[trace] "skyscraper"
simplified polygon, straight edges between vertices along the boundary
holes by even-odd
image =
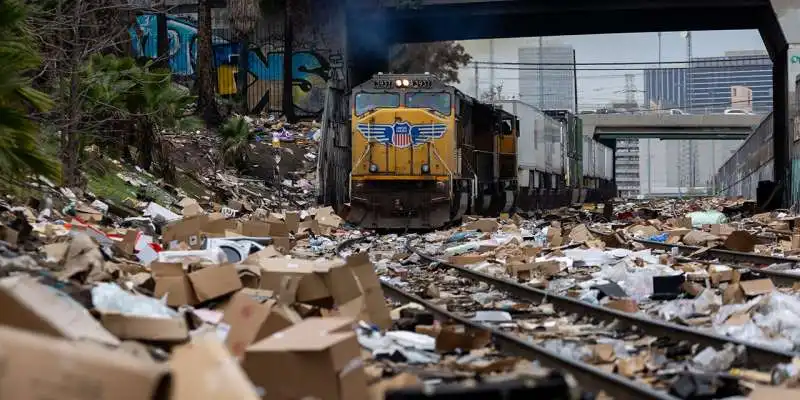
[[[720,113],[731,106],[731,87],[742,86],[752,89],[752,111],[758,113],[767,113],[772,110],[772,76],[771,61],[764,51],[738,51],[736,52],[726,52],[724,57],[692,58],[691,67],[644,69],[644,77],[645,103],[648,108],[657,103],[663,108],[680,108],[695,114]]]
[[[521,65],[519,73],[519,85],[520,99],[541,109],[563,109],[575,111],[575,84],[574,53],[572,45],[544,44],[540,41],[540,46],[522,47],[518,49],[518,58]]]

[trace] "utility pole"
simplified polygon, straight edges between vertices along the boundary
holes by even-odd
[[[479,71],[477,60],[475,63],[474,61],[474,97],[475,99],[479,99],[479,75],[478,71]]]
[[[494,38],[489,40],[490,64],[491,62],[490,68],[489,84],[490,91],[489,89],[490,99],[493,103],[495,99],[495,73],[494,42]]]
[[[538,38],[539,50],[538,76],[539,86],[539,91],[538,95],[539,99],[539,109],[544,111],[544,96],[543,87],[544,89],[543,81],[544,77],[543,76],[543,39],[541,36]]]

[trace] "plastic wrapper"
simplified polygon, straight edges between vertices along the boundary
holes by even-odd
[[[707,211],[699,211],[686,214],[686,216],[692,220],[692,226],[696,228],[702,227],[702,225],[723,224],[728,222],[727,217],[723,213],[712,210]]]
[[[111,313],[116,313],[146,317],[159,318],[169,318],[176,317],[178,314],[167,306],[162,300],[157,299],[146,296],[133,294],[125,291],[117,285],[112,283],[100,283],[92,288],[91,292],[93,305],[97,309],[102,312]]]

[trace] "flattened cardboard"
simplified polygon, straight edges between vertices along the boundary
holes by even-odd
[[[100,320],[104,327],[119,338],[123,340],[137,340],[159,342],[182,342],[188,339],[189,335],[188,329],[184,318],[155,318],[132,315],[127,315],[112,313],[102,313]]]
[[[0,325],[0,360],[2,364],[14,367],[4,368],[0,381],[0,399],[27,400],[56,399],[92,400],[167,400],[169,395],[168,371],[165,365],[138,358],[121,351],[109,349],[92,343],[68,341]]]
[[[120,343],[119,339],[106,330],[83,306],[73,300],[67,295],[47,286],[43,285],[28,277],[23,276],[7,277],[0,280],[0,324],[52,336],[75,340],[87,340],[116,346]]]
[[[323,400],[365,400],[369,398],[366,378],[361,359],[361,350],[354,332],[345,326],[352,324],[353,320],[336,318],[310,318],[298,324],[277,333],[249,347],[243,363],[244,369],[254,384],[263,389],[266,398],[287,399],[313,397]]]
[[[618,310],[619,311],[631,313],[635,313],[639,311],[638,305],[634,300],[625,298],[627,299],[620,299],[612,300],[605,304],[606,307]]]
[[[744,231],[733,231],[727,237],[723,244],[726,248],[734,251],[745,252],[752,252],[757,242],[756,238],[748,232]]]
[[[261,398],[240,365],[234,361],[231,355],[219,341],[212,337],[200,337],[185,345],[175,348],[172,353],[169,364],[173,372],[173,381],[170,400],[257,400]]]
[[[775,290],[775,288],[771,279],[757,279],[759,280],[740,281],[739,284],[744,294],[749,297],[770,293]]]
[[[495,218],[482,218],[475,221],[468,223],[464,228],[467,230],[471,230],[485,232],[494,232],[498,229],[500,225]]]
[[[188,276],[198,300],[201,302],[214,299],[236,291],[242,288],[242,284],[235,266],[232,264],[224,264],[217,266],[207,266],[191,273]]]

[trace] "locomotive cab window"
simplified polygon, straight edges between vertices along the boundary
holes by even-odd
[[[420,108],[433,110],[445,115],[450,115],[451,111],[451,95],[448,93],[420,92],[413,92],[411,93],[407,93],[405,99],[405,106],[408,108]]]
[[[513,134],[512,124],[512,120],[503,120],[501,123],[501,132],[503,136],[509,136]]]
[[[361,115],[379,108],[392,108],[399,107],[400,103],[400,98],[398,94],[392,93],[376,93],[360,92],[355,97],[355,111],[356,115]]]

